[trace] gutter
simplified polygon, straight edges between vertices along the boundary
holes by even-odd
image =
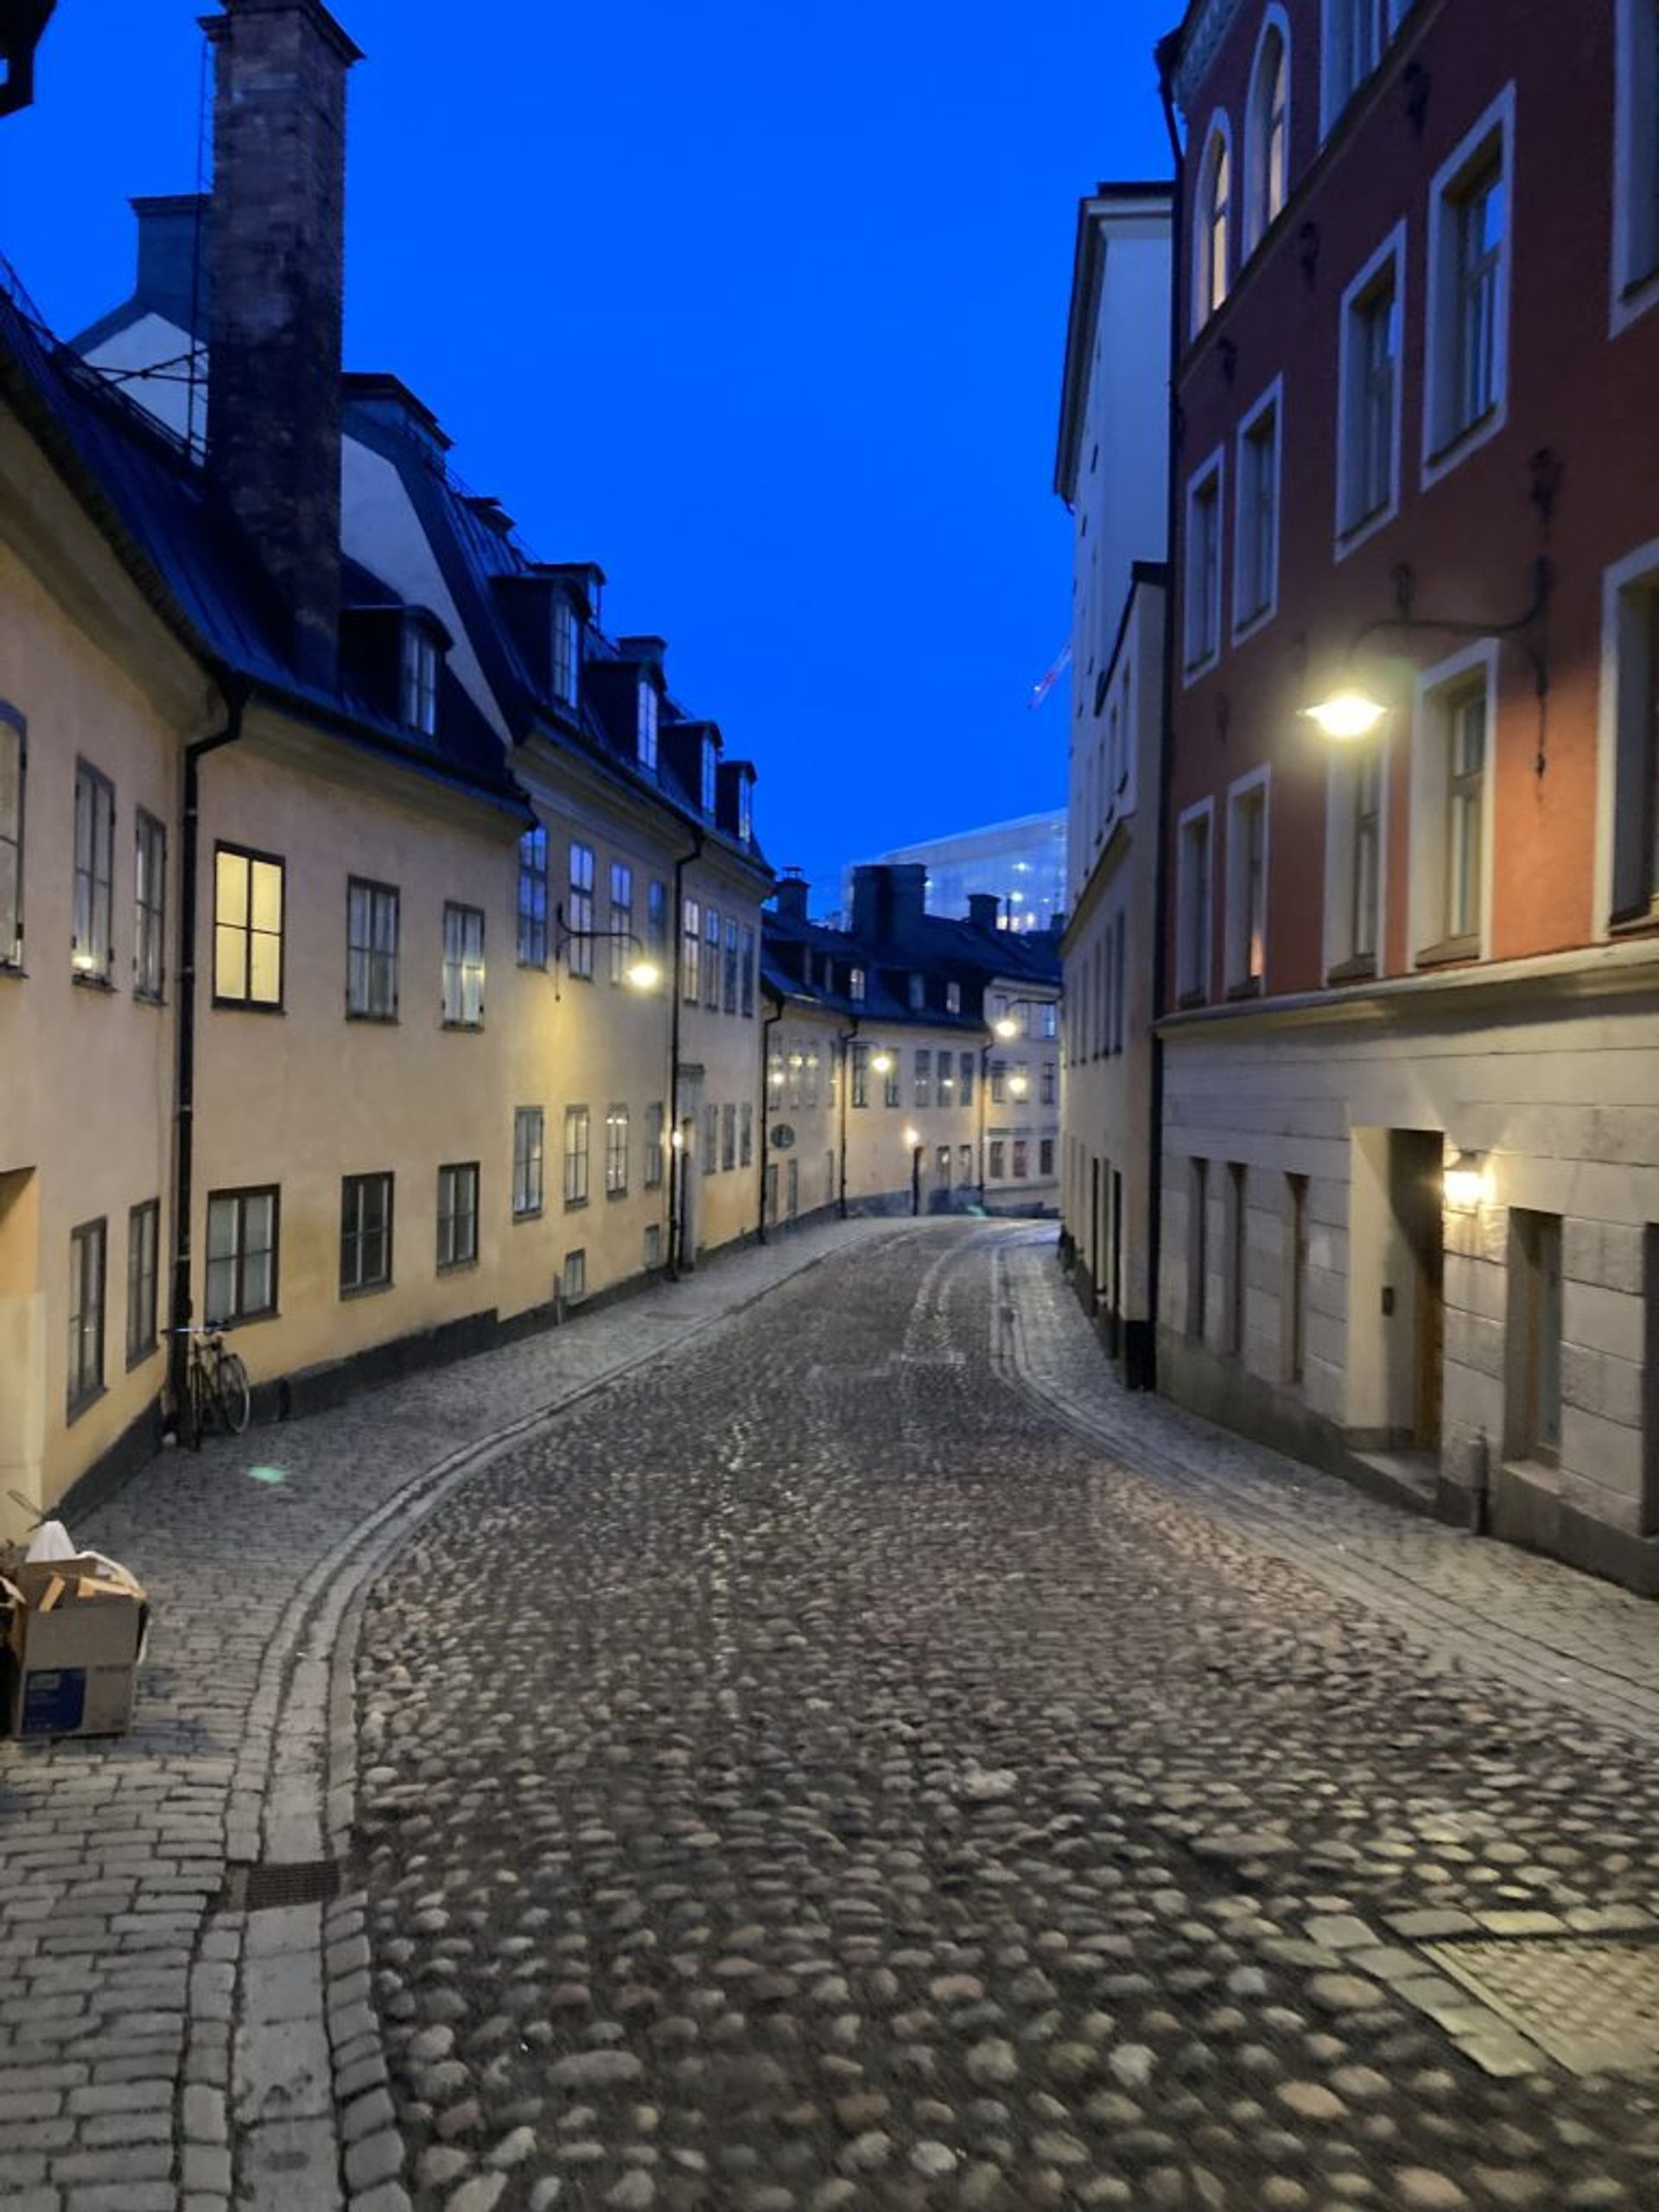
[[[219,731],[185,747],[183,793],[179,828],[181,865],[179,956],[175,973],[178,999],[174,1098],[175,1147],[168,1382],[173,1434],[180,1433],[188,1367],[188,1342],[183,1332],[192,1324],[192,1245],[199,889],[200,765],[205,757],[240,741],[249,686],[220,674],[220,687],[226,703],[226,721]]]
[[[1185,229],[1184,152],[1176,113],[1174,74],[1184,33],[1179,30],[1160,41],[1155,51],[1160,97],[1173,163],[1166,499],[1165,561],[1169,582],[1165,591],[1159,771],[1154,830],[1154,918],[1151,982],[1153,1007],[1148,1092],[1150,1152],[1147,1198],[1147,1305],[1145,1372],[1125,1381],[1131,1386],[1155,1389],[1162,1255],[1165,1068],[1163,1036],[1159,1025],[1167,1003],[1170,872],[1169,833],[1173,787],[1173,704],[1176,694],[1177,659],[1174,582],[1178,547],[1179,502],[1178,407],[1175,378],[1181,352],[1184,292],[1182,263]]]
[[[674,867],[673,953],[668,981],[671,992],[671,1027],[669,1079],[668,1248],[666,1272],[670,1281],[678,1281],[683,1260],[682,1211],[685,1147],[679,1115],[684,921],[683,880],[685,868],[701,856],[704,847],[703,832],[694,828],[692,849],[677,859]]]

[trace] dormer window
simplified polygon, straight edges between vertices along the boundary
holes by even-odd
[[[639,765],[649,772],[655,773],[658,766],[658,697],[655,683],[648,677],[642,677],[639,683],[637,710],[637,758]]]
[[[738,835],[741,842],[747,845],[753,842],[753,804],[751,778],[747,772],[739,774],[737,788]]]
[[[408,618],[404,624],[400,691],[401,719],[407,727],[426,736],[435,734],[440,655],[438,642],[429,627],[418,618]]]
[[[849,995],[853,1001],[862,1003],[866,995],[866,972],[863,968],[855,966],[849,970]]]
[[[961,1011],[961,987],[959,982],[952,981],[947,982],[945,988],[946,1012],[957,1015]]]
[[[704,737],[702,751],[701,791],[701,805],[704,813],[712,817],[716,810],[717,757],[715,741],[712,737]]]
[[[556,701],[573,709],[577,703],[580,656],[580,632],[575,611],[569,599],[556,596],[552,607],[551,659],[552,690]]]
[[[912,972],[908,980],[908,1001],[911,1009],[918,1011],[924,1009],[925,1003],[925,979],[920,973]]]

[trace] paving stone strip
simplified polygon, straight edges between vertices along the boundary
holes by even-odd
[[[885,1222],[812,1224],[557,1330],[359,1397],[332,1412],[156,1460],[73,1533],[133,1567],[149,1588],[156,1612],[133,1731],[122,1739],[0,1746],[0,2202],[23,2212],[402,2212],[408,2203],[370,1986],[361,1891],[264,1910],[241,1908],[235,1869],[346,1861],[356,1772],[351,1662],[363,1592],[425,1515],[498,1457],[663,1353],[704,1339],[772,1287],[846,1248],[913,1233]]]
[[[1335,1478],[1234,1435],[1158,1397],[1123,1390],[1058,1268],[1052,1236],[1026,1234],[998,1249],[991,1357],[996,1370],[1044,1410],[1105,1447],[1116,1465],[1253,1537],[1338,1592],[1363,1603],[1399,1624],[1432,1658],[1448,1659],[1651,1744],[1659,1741],[1659,1606],[1548,1560],[1471,1535],[1367,1497]]]

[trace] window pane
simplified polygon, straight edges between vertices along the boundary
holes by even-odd
[[[261,1004],[275,1004],[280,998],[280,939],[276,937],[255,934],[249,942],[249,966],[246,995],[252,1001]]]
[[[221,923],[245,923],[248,914],[248,864],[242,855],[221,851],[216,857],[216,918]]]

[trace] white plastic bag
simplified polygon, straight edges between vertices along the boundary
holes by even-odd
[[[63,1523],[56,1520],[49,1520],[41,1523],[29,1541],[25,1555],[27,1562],[52,1562],[75,1557],[78,1550]]]

